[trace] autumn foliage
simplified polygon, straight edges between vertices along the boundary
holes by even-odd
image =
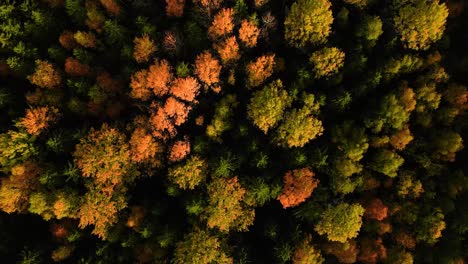
[[[117,0],[99,0],[102,5],[106,10],[108,12],[112,15],[114,16],[118,16],[119,15],[121,11],[121,7],[120,6],[117,2]]]
[[[195,103],[197,102],[195,97],[199,94],[200,86],[198,82],[195,78],[191,77],[186,77],[184,78],[178,78],[173,81],[171,86],[170,89],[170,93],[174,96],[184,101]]]
[[[243,20],[241,24],[241,26],[239,30],[239,38],[243,44],[247,47],[253,47],[257,44],[257,40],[259,36],[260,32],[260,31],[257,26],[248,20]]]
[[[116,129],[105,124],[98,130],[92,128],[89,133],[85,138],[81,139],[74,153],[75,163],[81,171],[83,176],[93,178],[98,184],[114,186],[123,182],[124,178],[130,163],[130,152],[129,147],[126,141],[125,135],[120,132]]]
[[[275,54],[262,56],[251,62],[247,64],[246,68],[247,78],[247,83],[249,87],[256,87],[260,85],[268,78],[272,75],[275,63]]]
[[[43,170],[35,163],[28,161],[11,168],[11,176],[0,179],[0,209],[7,213],[22,212],[28,208],[28,200],[30,193],[39,186],[39,176]]]
[[[185,0],[165,0],[166,2],[166,13],[168,16],[181,17],[183,16],[183,12],[184,8]]]
[[[36,65],[35,72],[31,75],[29,77],[30,82],[42,88],[47,88],[52,89],[58,87],[61,83],[62,79],[60,74],[52,64],[46,61],[42,60],[36,60]]]
[[[169,161],[174,162],[179,161],[185,158],[190,152],[190,143],[188,139],[187,138],[184,140],[180,140],[175,142],[172,146],[169,153],[169,158],[168,156]]]
[[[63,31],[59,38],[59,42],[65,49],[70,50],[76,47],[78,43],[75,41],[74,37],[74,33],[70,31]]]
[[[221,66],[218,60],[213,57],[209,51],[206,51],[198,55],[195,61],[195,73],[202,82],[209,86],[218,82],[219,82],[219,77],[221,70]]]
[[[150,57],[156,50],[156,46],[153,40],[146,34],[142,35],[144,36],[139,37],[135,37],[134,42],[134,47],[133,56],[135,60],[139,63],[146,62],[150,59]]]
[[[159,61],[155,61],[149,68],[147,79],[147,86],[152,89],[153,93],[157,96],[161,96],[166,95],[169,90],[168,84],[172,79],[171,67],[166,60],[161,60]]]
[[[310,168],[301,168],[303,169],[298,169],[287,172],[283,177],[284,185],[282,194],[277,198],[282,203],[283,208],[294,207],[300,204],[310,197],[314,189],[318,186],[319,180],[313,178],[314,174]]]
[[[373,199],[366,205],[365,210],[364,217],[368,218],[369,219],[374,219],[380,221],[386,218],[387,216],[388,208],[380,199],[376,198],[374,199]]]
[[[143,128],[136,128],[132,134],[130,140],[131,160],[138,163],[148,161],[155,159],[156,154],[161,151],[161,145]]]
[[[81,77],[90,74],[91,70],[91,68],[87,65],[82,63],[78,60],[72,57],[68,57],[65,62],[65,72],[69,75],[75,77]]]
[[[30,134],[34,135],[38,135],[45,130],[52,124],[56,121],[58,113],[58,109],[54,108],[44,107],[38,107],[36,108],[32,108],[27,110],[25,117],[21,119],[20,123],[26,130]]]
[[[231,33],[234,27],[233,18],[233,9],[229,8],[224,8],[226,9],[221,9],[215,16],[211,25],[208,29],[208,34],[212,39],[216,39],[223,36],[228,34]]]
[[[215,50],[217,51],[221,59],[224,64],[227,64],[231,62],[236,61],[240,58],[239,50],[239,46],[238,44],[235,36],[232,36],[220,42],[215,44],[214,45]]]

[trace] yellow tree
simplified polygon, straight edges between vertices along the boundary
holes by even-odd
[[[393,20],[395,29],[399,36],[405,47],[415,50],[427,50],[431,44],[439,40],[443,35],[448,15],[448,10],[445,3],[441,3],[437,0],[433,1],[419,0],[407,1],[398,11]]]
[[[285,25],[285,37],[291,46],[301,48],[310,44],[318,44],[325,43],[327,38],[331,31],[331,25],[333,21],[333,15],[331,9],[331,4],[329,0],[298,0],[292,4],[290,11],[287,15],[284,23]]]

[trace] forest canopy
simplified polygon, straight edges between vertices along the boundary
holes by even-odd
[[[468,4],[462,0],[1,0],[0,5],[0,259],[0,263],[173,263],[177,264],[250,263],[307,264],[338,263],[424,263],[461,264],[468,261],[468,182],[466,137],[468,128]]]

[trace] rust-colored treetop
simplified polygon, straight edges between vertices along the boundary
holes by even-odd
[[[216,39],[232,32],[234,27],[233,18],[233,9],[229,8],[224,8],[219,11],[215,16],[211,25],[208,29],[208,34],[212,39]]]
[[[312,195],[313,190],[318,186],[320,180],[313,178],[315,173],[309,168],[303,168],[289,171],[285,174],[283,178],[284,183],[283,190],[281,194],[278,198],[283,207],[283,208],[294,207],[300,204]]]
[[[255,60],[248,63],[246,67],[247,77],[247,83],[249,87],[256,87],[260,85],[268,78],[272,75],[275,63],[275,54],[271,55],[267,55],[259,57]]]
[[[21,119],[20,123],[22,127],[24,127],[28,133],[34,135],[38,135],[45,130],[57,120],[58,113],[58,109],[54,108],[44,107],[38,107],[36,108],[32,108],[27,110],[25,117]]]
[[[209,86],[218,82],[219,82],[219,78],[221,70],[221,66],[219,62],[209,51],[205,51],[197,56],[195,63],[195,73],[202,82]]]
[[[239,38],[243,44],[247,47],[252,47],[256,46],[258,37],[259,37],[260,31],[259,29],[255,24],[248,20],[243,20],[239,29]]]

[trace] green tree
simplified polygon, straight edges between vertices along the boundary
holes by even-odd
[[[443,35],[448,14],[448,10],[445,4],[438,1],[414,0],[416,1],[406,1],[406,5],[402,5],[393,20],[395,29],[400,37],[405,47],[416,50],[427,50],[431,44],[439,40]]]
[[[285,109],[290,105],[292,101],[287,92],[283,88],[281,80],[277,80],[267,85],[261,90],[254,92],[247,107],[247,112],[249,117],[258,128],[266,134],[273,127],[282,119]]]
[[[303,101],[305,102],[305,106],[300,109],[293,109],[286,113],[282,123],[279,125],[274,134],[273,141],[276,145],[284,147],[301,147],[318,136],[322,135],[323,131],[322,123],[314,114],[318,114],[319,104],[314,100],[315,96],[311,94],[304,97]]]
[[[358,25],[355,34],[357,37],[365,40],[369,43],[371,47],[375,46],[376,43],[379,38],[383,33],[383,24],[381,18],[378,16],[370,16],[366,15]]]
[[[330,207],[326,209],[323,213],[319,222],[315,226],[315,231],[321,235],[327,235],[328,241],[346,242],[348,239],[357,237],[357,236],[362,224],[362,217],[364,213],[364,208],[360,205],[356,203],[352,204],[342,203],[334,207]]]
[[[211,138],[217,141],[221,141],[221,135],[226,131],[230,130],[232,127],[232,121],[231,121],[233,114],[234,109],[239,103],[235,94],[229,94],[224,97],[217,103],[215,108],[215,112],[210,124],[206,127],[206,134]]]
[[[290,11],[287,15],[284,23],[285,25],[285,37],[291,46],[301,48],[311,44],[321,44],[326,42],[328,36],[331,32],[331,25],[333,21],[333,17],[329,0],[299,0],[292,4]]]
[[[404,159],[396,153],[392,151],[384,149],[380,149],[373,155],[369,164],[369,168],[393,178],[397,176],[398,168],[404,163]]]
[[[208,167],[206,161],[201,158],[202,157],[197,156],[193,156],[188,159],[182,163],[175,166],[169,169],[168,174],[168,179],[177,184],[180,188],[185,189],[193,189],[201,183],[206,177]]]

